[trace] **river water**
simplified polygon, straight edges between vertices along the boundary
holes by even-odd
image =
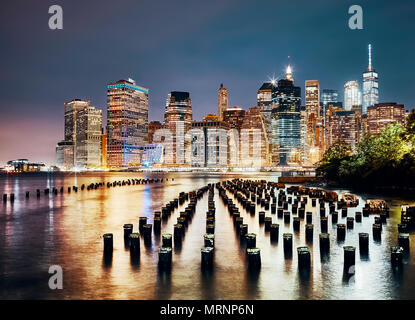
[[[383,227],[381,243],[372,239],[372,226],[375,216],[363,217],[362,223],[355,223],[354,229],[347,231],[345,242],[337,242],[335,226],[329,216],[328,231],[330,235],[330,255],[328,259],[320,258],[318,237],[320,230],[318,205],[312,209],[310,200],[305,211],[313,211],[314,240],[310,247],[312,251],[312,264],[310,273],[300,272],[295,248],[306,244],[303,221],[299,233],[293,233],[293,258],[285,259],[282,238],[283,232],[293,232],[292,223],[286,224],[276,215],[272,215],[274,223],[280,224],[279,243],[271,243],[269,235],[258,221],[258,216],[252,217],[241,208],[240,212],[249,231],[257,234],[257,245],[261,250],[262,265],[259,272],[253,273],[248,270],[245,252],[234,230],[233,221],[215,189],[216,219],[214,268],[210,271],[201,271],[200,249],[203,245],[208,198],[207,194],[197,203],[196,212],[188,229],[181,248],[173,250],[173,263],[170,271],[159,271],[158,266],[158,249],[161,244],[160,236],[153,235],[152,244],[148,247],[142,240],[139,264],[131,262],[129,250],[124,247],[123,228],[124,223],[133,223],[135,232],[138,228],[138,218],[146,215],[152,224],[153,213],[178,196],[180,192],[192,191],[208,184],[235,178],[277,181],[278,173],[218,174],[214,173],[108,173],[46,174],[0,175],[0,193],[16,193],[15,202],[0,203],[0,298],[5,299],[415,299],[415,254],[406,255],[402,268],[392,267],[390,261],[390,246],[397,243],[401,204],[415,205],[415,200],[382,197],[390,206],[390,217]],[[161,183],[129,186],[67,193],[68,186],[145,177],[169,179]],[[355,276],[345,274],[343,266],[343,245],[356,246]],[[48,272],[50,265],[60,265],[63,270],[63,290],[51,290],[47,284],[50,276]],[[111,264],[103,263],[103,233],[114,233],[114,250]],[[358,232],[368,232],[370,236],[368,257],[359,255]],[[168,221],[162,225],[162,232],[173,233],[173,226],[186,203],[174,212]],[[348,216],[354,216],[355,211],[361,211],[366,199],[377,198],[381,196],[359,194],[360,205],[349,210]],[[64,194],[44,196],[43,189],[65,186]],[[414,237],[411,233],[410,240],[412,254],[414,251]],[[40,200],[35,197],[36,189],[42,190]],[[347,220],[339,214],[339,224]],[[30,199],[25,198],[25,191],[30,191]],[[347,194],[349,190],[335,190]]]

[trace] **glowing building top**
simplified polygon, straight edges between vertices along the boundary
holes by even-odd
[[[294,80],[292,74],[292,70],[290,65],[288,65],[288,67],[286,69],[286,80],[290,80],[290,81],[294,82]]]

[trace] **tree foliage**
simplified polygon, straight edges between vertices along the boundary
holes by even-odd
[[[379,136],[375,136],[366,134],[353,152],[348,144],[344,141],[338,141],[329,148],[325,153],[316,172],[326,180],[347,186],[366,188],[381,186],[415,186],[415,112],[412,111],[405,126],[397,125],[391,125],[383,130]]]

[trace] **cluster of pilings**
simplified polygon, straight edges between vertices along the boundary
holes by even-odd
[[[410,247],[409,232],[414,230],[415,222],[415,206],[411,206],[403,205],[401,208],[401,223],[398,224],[398,233],[399,231],[397,245],[391,247],[391,262],[396,266],[400,266],[403,261],[403,257],[405,254],[409,254]]]
[[[201,262],[202,268],[211,268],[213,265],[214,252],[215,232],[215,217],[216,211],[214,199],[214,186],[210,183],[208,186],[208,210],[206,213],[206,232],[203,237],[204,245],[201,249]]]
[[[148,223],[148,217],[139,217],[138,226],[138,232],[133,232],[133,224],[126,224],[123,226],[124,230],[124,237],[125,247],[130,248],[131,260],[134,263],[138,263],[140,255],[140,238],[143,238],[146,246],[151,246],[152,232],[156,235],[160,235],[163,220],[165,224],[172,213],[188,200],[190,200],[184,211],[181,211],[173,230],[173,234],[164,232],[161,236],[162,240],[162,245],[158,250],[159,259],[158,264],[160,268],[170,268],[172,263],[172,255],[173,241],[175,247],[181,247],[186,231],[196,211],[196,203],[208,190],[213,189],[213,185],[209,185],[188,193],[181,192],[178,197],[169,202],[158,211],[154,211],[153,224]],[[103,235],[104,243],[104,256],[105,260],[111,261],[113,249],[113,233],[108,233]]]
[[[134,179],[121,180],[117,181],[109,182],[106,183],[107,188],[121,186],[140,185],[158,183],[162,183],[164,180],[163,178],[151,179],[142,179],[132,178]],[[167,177],[165,180],[166,180],[167,181],[168,181]]]
[[[192,191],[188,193],[180,192],[178,200],[179,204],[183,204],[186,200],[190,200],[184,211],[181,211],[176,224],[174,224],[173,237],[175,247],[181,248],[181,246],[187,230],[192,221],[192,219],[196,211],[196,205],[206,191],[208,190],[209,186],[205,186],[195,191]],[[159,249],[159,268],[170,268],[172,263],[172,247],[171,234],[163,234],[163,238],[162,245]]]
[[[201,267],[212,267],[214,263],[215,231],[216,208],[214,200],[215,186],[233,222],[235,232],[246,249],[247,264],[250,269],[259,269],[261,265],[261,250],[256,246],[257,234],[249,233],[248,226],[241,215],[240,207],[249,215],[258,217],[258,224],[264,226],[265,234],[269,235],[270,242],[277,242],[282,238],[285,259],[291,259],[293,251],[293,236],[303,228],[305,236],[305,244],[297,246],[298,264],[300,269],[311,268],[311,251],[310,246],[314,239],[315,223],[321,227],[317,238],[321,256],[330,256],[330,235],[327,230],[330,222],[338,243],[344,242],[348,234],[347,230],[355,229],[355,224],[361,224],[364,219],[372,215],[374,221],[371,232],[359,232],[358,237],[358,249],[361,255],[369,255],[369,238],[375,241],[381,241],[383,225],[387,223],[389,215],[389,210],[386,205],[365,205],[362,211],[355,212],[354,216],[350,216],[349,208],[357,205],[358,201],[350,195],[340,198],[336,192],[300,186],[293,186],[287,187],[283,184],[273,182],[233,179],[209,185],[198,190],[187,193],[180,193],[179,197],[168,203],[155,213],[154,220],[154,232],[160,231],[162,220],[168,219],[172,212],[186,201],[190,201],[185,210],[180,212],[172,234],[167,233],[162,235],[162,245],[159,249],[159,265],[170,268],[172,261],[172,246],[174,241],[175,247],[180,247],[188,227],[191,222],[196,210],[196,202],[202,197],[204,193],[208,191],[208,209],[206,213],[206,232],[203,236],[204,245],[201,249]],[[402,207],[401,222],[398,226],[399,233],[397,245],[391,248],[391,263],[400,264],[405,253],[409,253],[409,231],[415,224],[415,207]],[[350,268],[355,265],[356,247],[345,245],[343,249],[344,253],[344,268],[349,272]],[[272,220],[276,216],[286,225],[292,224],[292,233],[284,233],[280,236],[280,225]],[[151,236],[151,228],[144,219],[140,218],[140,232],[146,239],[146,234]],[[134,246],[139,248],[139,234],[137,233],[138,242]],[[313,211],[306,210],[311,206]],[[104,246],[107,240],[104,235]]]
[[[331,223],[336,226],[336,235],[338,242],[345,241],[347,229],[353,229],[355,223],[362,223],[362,218],[376,213],[372,230],[373,241],[381,241],[382,225],[386,223],[389,216],[389,209],[384,202],[379,205],[373,207],[366,204],[361,212],[356,212],[354,217],[348,216],[348,207],[358,205],[358,200],[346,197],[339,200],[336,192],[300,186],[292,186],[285,189],[285,185],[271,182],[235,179],[223,183],[224,187],[220,189],[221,197],[225,203],[232,204],[232,200],[227,197],[225,190],[231,193],[247,212],[248,214],[255,215],[256,210],[255,205],[260,206],[258,213],[258,223],[265,225],[265,232],[270,234],[271,241],[278,241],[279,233],[279,225],[272,221],[272,215],[277,213],[278,218],[282,218],[285,224],[293,223],[293,232],[299,232],[301,223],[305,219],[305,242],[313,242],[313,212],[306,212],[306,206],[311,199],[311,206],[316,207],[319,203],[320,224],[319,245],[321,255],[328,255],[330,251],[330,235],[328,229],[329,217],[331,217]],[[392,262],[396,261],[396,256],[409,249],[409,235],[405,232],[407,223],[414,212],[409,209],[402,214],[402,222],[399,226],[400,232],[398,239],[399,248],[392,247],[393,256]],[[367,255],[369,251],[369,233],[361,232],[359,236],[359,250],[362,255]],[[354,264],[355,247],[344,246],[344,265],[347,269]],[[306,266],[310,263],[303,263],[305,258],[309,262],[310,251],[309,247],[299,246],[297,250],[300,266]],[[292,252],[292,233],[283,233],[284,252],[286,257],[290,257]],[[249,234],[250,245],[254,244],[255,234]],[[259,248],[252,248],[257,250],[250,250],[250,254],[259,255]],[[338,223],[340,213],[342,218],[346,218],[346,223]],[[238,208],[231,208],[233,210],[239,215]],[[255,265],[260,265],[252,260],[247,259]],[[328,204],[329,211],[326,213],[326,204]],[[270,212],[271,216],[267,216],[265,212]]]
[[[97,190],[106,186],[107,188],[123,186],[140,185],[146,184],[161,183],[168,180],[168,178],[146,179],[141,179],[134,178],[130,179],[124,180],[119,180],[111,182],[100,182],[87,184],[83,184],[80,186],[67,186],[67,193],[76,192],[80,189],[82,191],[86,190],[89,191],[93,190]],[[59,188],[55,187],[51,188],[47,188],[43,189],[43,194],[47,196],[51,194],[56,196],[59,194],[63,194],[65,190],[64,185]],[[15,196],[14,192],[9,194],[3,194],[3,203],[5,203],[9,200],[12,204],[15,200]],[[37,199],[40,199],[42,193],[42,189],[36,189],[35,196],[36,194]],[[29,199],[31,194],[30,191],[25,191],[25,198]]]

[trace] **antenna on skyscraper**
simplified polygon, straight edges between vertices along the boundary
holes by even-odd
[[[371,51],[371,44],[369,44],[368,47],[369,62],[368,69],[370,71],[372,70],[372,66]]]

